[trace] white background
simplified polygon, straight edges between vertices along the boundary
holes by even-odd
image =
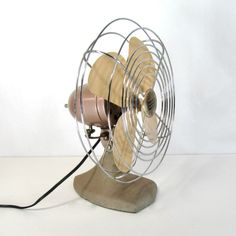
[[[236,134],[236,110],[235,103],[236,95],[235,66],[236,44],[236,3],[232,0],[199,0],[195,1],[185,0],[115,0],[99,0],[95,1],[83,0],[55,0],[25,1],[0,0],[0,157],[18,156],[30,156],[19,158],[0,158],[0,203],[29,204],[35,200],[78,162],[78,157],[67,158],[71,155],[83,155],[84,153],[76,133],[75,123],[64,106],[75,85],[78,67],[83,53],[105,24],[116,17],[129,17],[157,32],[165,43],[171,57],[175,76],[176,98],[176,116],[173,137],[168,152],[175,155],[168,155],[159,170],[150,177],[158,184],[158,193],[156,202],[146,209],[135,215],[112,211],[95,206],[80,198],[72,188],[72,177],[34,209],[27,211],[0,209],[0,236],[24,235],[118,235],[148,235],[179,236],[220,235],[235,236],[236,207],[235,203],[236,193],[235,181],[236,155],[226,155],[236,152],[235,138]],[[87,162],[82,167],[81,172],[90,166],[92,162]],[[46,156],[41,159],[34,156]]]
[[[153,29],[164,41],[171,57],[175,75],[176,97],[176,116],[173,137],[169,150],[170,154],[236,153],[235,137],[236,133],[235,121],[236,117],[235,98],[236,81],[235,52],[236,32],[235,28],[236,16],[235,12],[236,6],[235,1],[204,0],[192,1],[183,0],[163,1],[159,0],[131,1],[124,0],[114,1],[28,1],[0,1],[0,152],[0,156],[40,156],[83,155],[83,151],[76,133],[75,124],[64,105],[75,86],[77,70],[82,54],[104,25],[116,17],[131,17],[142,25]]]

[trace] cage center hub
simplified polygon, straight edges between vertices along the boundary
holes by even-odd
[[[156,95],[153,89],[148,89],[150,90],[147,90],[144,96],[144,97],[141,108],[143,112],[144,112],[146,116],[150,117],[154,115],[156,111],[157,104],[157,100]]]

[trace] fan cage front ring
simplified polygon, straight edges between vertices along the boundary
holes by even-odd
[[[129,110],[128,114],[137,113],[133,108],[130,102],[126,108],[122,107],[122,117],[123,123],[130,147],[134,148],[134,157],[131,167],[127,173],[121,173],[117,172],[114,176],[114,171],[106,169],[99,161],[98,156],[93,149],[89,156],[94,163],[98,165],[105,174],[116,181],[124,183],[129,183],[134,181],[145,175],[149,174],[156,170],[161,163],[166,153],[170,141],[175,108],[175,98],[173,76],[173,72],[168,53],[163,43],[156,33],[146,27],[142,27],[136,22],[130,19],[124,18],[119,18],[112,21],[105,26],[94,41],[90,45],[84,54],[79,67],[76,85],[75,101],[78,102],[78,96],[80,96],[80,111],[76,110],[77,106],[75,103],[75,113],[80,112],[82,123],[79,122],[76,115],[76,122],[77,132],[82,145],[87,154],[93,145],[92,141],[87,134],[87,126],[84,121],[83,100],[83,88],[79,94],[78,91],[79,85],[82,89],[85,84],[92,64],[90,60],[94,55],[98,56],[105,55],[111,56],[106,49],[100,49],[99,42],[110,36],[120,38],[121,42],[116,49],[118,56],[113,58],[115,64],[113,70],[119,65],[123,66],[125,71],[128,66],[124,65],[117,59],[129,42],[129,38],[138,33],[142,35],[142,40],[148,48],[152,50],[152,54],[155,59],[156,69],[156,86],[155,93],[157,90],[160,97],[158,102],[159,106],[159,114],[156,113],[159,123],[157,128],[158,140],[152,144],[144,136],[144,131],[139,118],[135,135],[135,142],[132,142],[128,129],[128,123],[133,121],[134,117],[125,115],[127,110]],[[140,84],[143,78],[137,82],[139,76],[132,78],[126,70],[125,76],[122,93],[122,106],[129,100],[129,96],[127,100],[127,87],[134,92],[138,92]],[[108,145],[105,147],[104,152],[109,151],[110,143],[119,152],[114,141],[112,126],[110,118],[110,108],[109,104],[110,98],[110,89],[108,96],[108,117],[109,139]],[[130,28],[128,32],[120,32],[122,28],[118,24],[124,24]],[[127,181],[124,177],[130,173],[134,173],[136,177]],[[112,73],[109,83],[110,88],[113,77]],[[143,167],[140,164],[137,169],[135,168],[140,161]],[[113,30],[116,26],[120,31]]]

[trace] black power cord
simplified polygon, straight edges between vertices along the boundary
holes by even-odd
[[[99,138],[89,151],[83,158],[76,167],[75,167],[65,176],[58,182],[53,186],[37,200],[32,204],[27,206],[22,206],[6,204],[0,204],[0,208],[10,208],[21,209],[25,209],[33,207],[43,200],[45,198],[51,193],[60,185],[67,179],[76,171],[79,169],[86,160],[91,153],[96,147],[99,143],[100,142],[100,138]]]

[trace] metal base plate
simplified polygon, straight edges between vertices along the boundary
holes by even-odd
[[[84,173],[75,177],[74,182],[74,187],[77,193],[83,198],[95,204],[103,207],[121,211],[135,213],[143,209],[151,204],[155,201],[157,190],[157,186],[155,182],[143,177],[131,183],[121,183],[114,180],[110,178],[101,170],[99,166],[96,166]],[[116,170],[113,160],[113,156],[112,152],[106,152],[100,161],[106,167],[111,167]],[[133,179],[136,175],[130,174],[125,177],[128,179]]]

